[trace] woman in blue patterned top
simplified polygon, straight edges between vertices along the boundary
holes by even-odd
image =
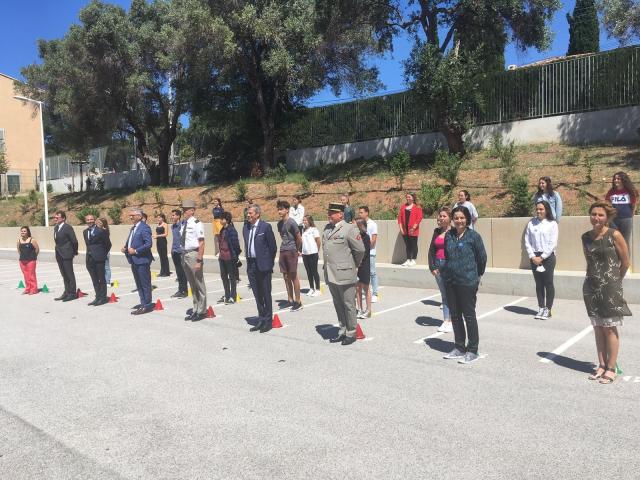
[[[479,358],[478,353],[479,335],[476,314],[476,304],[477,292],[481,276],[485,273],[487,257],[482,239],[478,233],[469,227],[471,223],[471,215],[467,207],[459,206],[452,210],[453,227],[447,233],[445,237],[445,264],[441,272],[445,284],[446,294],[455,336],[455,348],[443,357],[447,359],[457,359],[459,363],[467,364],[475,361]]]

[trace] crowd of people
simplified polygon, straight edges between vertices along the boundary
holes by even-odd
[[[348,345],[355,341],[357,321],[371,316],[372,304],[378,301],[378,279],[376,271],[377,225],[369,216],[369,207],[363,204],[355,212],[346,193],[339,203],[329,203],[327,210],[328,223],[321,232],[297,195],[291,201],[277,200],[278,220],[276,228],[281,241],[278,249],[272,225],[261,219],[262,208],[249,199],[243,213],[242,246],[230,212],[225,210],[219,197],[214,200],[213,213],[214,247],[224,291],[217,303],[236,304],[242,252],[246,260],[246,270],[258,311],[257,323],[249,330],[267,332],[273,327],[272,277],[276,255],[288,295],[285,307],[294,313],[303,309],[298,264],[303,263],[309,284],[307,295],[313,297],[322,294],[318,269],[320,248],[323,252],[324,280],[331,294],[340,326],[338,334],[332,341]],[[587,269],[583,290],[586,309],[596,333],[598,368],[589,378],[604,383],[614,382],[618,351],[619,331],[624,316],[631,314],[622,296],[622,281],[628,269],[632,221],[637,206],[638,192],[626,173],[617,171],[605,199],[592,204],[588,212],[592,228],[581,237]],[[437,330],[454,333],[455,347],[443,357],[469,364],[478,360],[479,333],[476,312],[477,291],[486,268],[487,256],[481,236],[474,228],[479,216],[468,191],[460,190],[454,206],[440,208],[428,251],[428,267],[438,286],[442,297],[443,322]],[[172,209],[170,227],[164,214],[156,215],[157,225],[153,234],[143,211],[134,208],[128,213],[132,226],[122,250],[131,268],[140,302],[131,310],[134,316],[153,311],[151,275],[152,247],[154,239],[160,262],[160,276],[169,276],[168,239],[171,233],[171,255],[179,289],[171,297],[186,298],[191,290],[193,304],[184,320],[197,321],[206,318],[208,305],[203,270],[205,243],[204,225],[195,217],[195,201],[184,201],[179,209]],[[534,280],[538,307],[535,319],[552,319],[558,226],[564,204],[550,177],[540,177],[532,202],[535,215],[527,224],[524,234],[524,244]],[[111,246],[108,221],[87,214],[83,236],[86,246],[86,266],[94,287],[95,297],[88,305],[99,306],[108,302],[107,287],[112,281],[109,263]],[[65,211],[57,211],[54,216],[55,255],[64,284],[64,292],[54,300],[68,302],[78,298],[72,258],[78,254],[78,243],[73,228],[67,224]],[[405,268],[416,265],[422,210],[414,193],[407,193],[404,204],[398,210],[397,222],[405,247]],[[25,283],[24,294],[37,294],[36,264],[39,248],[28,227],[23,226],[16,246]]]

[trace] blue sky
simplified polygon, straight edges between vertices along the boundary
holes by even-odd
[[[78,13],[89,0],[22,0],[22,2],[10,1],[3,2],[0,31],[0,43],[3,47],[0,56],[0,72],[20,79],[20,68],[38,60],[37,47],[37,39],[52,39],[62,37],[71,24],[77,21]],[[568,27],[565,13],[573,11],[575,0],[563,1],[563,7],[556,13],[552,26],[555,36],[551,49],[545,52],[539,52],[532,50],[522,53],[509,46],[506,52],[506,63],[520,65],[566,53],[568,42]],[[405,35],[395,39],[393,52],[380,59],[371,59],[379,68],[381,81],[386,85],[378,94],[405,89],[401,62],[408,56],[412,43]],[[309,105],[323,105],[337,100],[330,91],[322,91],[309,101]],[[618,47],[617,41],[608,38],[601,32],[601,49],[605,50]],[[128,7],[130,0],[109,0],[113,3]],[[346,99],[351,96],[346,91],[341,98]]]

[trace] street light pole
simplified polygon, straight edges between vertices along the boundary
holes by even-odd
[[[41,159],[42,179],[43,187],[42,187],[44,199],[44,213],[45,226],[49,228],[48,200],[47,179],[45,149],[45,139],[43,121],[43,102],[25,97],[21,96],[13,96],[18,100],[34,102],[34,103],[38,104],[40,112],[41,134]]]

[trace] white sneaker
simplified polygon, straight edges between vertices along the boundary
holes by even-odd
[[[306,294],[307,296],[312,297],[314,296],[314,291],[313,289],[309,289]]]
[[[356,318],[358,319],[362,319],[366,317],[363,316],[364,312],[362,311],[357,309],[357,314]]]
[[[378,296],[374,294],[373,296],[372,294],[371,301],[373,303],[377,303],[378,301]]]
[[[414,266],[416,265],[416,261],[412,259],[410,265],[410,266]]]
[[[551,318],[552,317],[551,312],[551,310],[547,308],[544,308],[542,314],[539,318],[542,320],[547,320]]]
[[[452,351],[443,356],[444,359],[462,359],[465,357],[465,353],[460,350],[456,348],[455,347]]]
[[[480,358],[477,354],[470,352],[466,352],[463,358],[459,359],[457,363],[464,364],[468,364],[472,363],[476,361]]]
[[[322,294],[320,290],[314,290],[312,297],[313,295],[313,297],[320,296]]]
[[[535,319],[541,319],[545,309],[542,306],[538,311],[534,318]]]
[[[403,266],[409,266],[411,262],[412,261],[407,259],[403,264],[400,265]]]
[[[453,331],[452,322],[450,321],[444,321],[439,327],[437,331],[440,332],[446,333],[450,333]]]

